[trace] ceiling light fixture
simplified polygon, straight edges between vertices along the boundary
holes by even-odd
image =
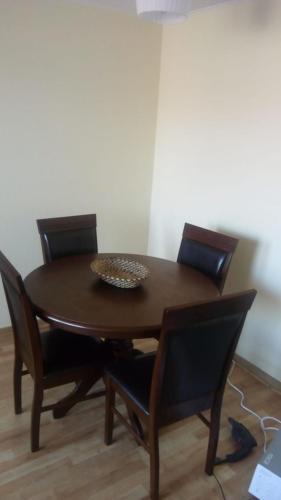
[[[191,7],[192,0],[136,0],[137,12],[140,17],[145,20],[160,23],[167,23],[178,22],[183,20],[187,18],[190,11]]]

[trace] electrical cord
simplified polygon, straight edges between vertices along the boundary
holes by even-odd
[[[265,422],[270,421],[275,422],[281,425],[281,420],[275,417],[267,416],[262,417],[255,412],[249,408],[244,404],[245,395],[236,385],[231,382],[230,378],[236,365],[236,364],[233,360],[232,365],[227,381],[228,385],[233,389],[241,396],[240,403],[241,408],[248,412],[250,414],[254,416],[259,420],[261,429],[263,433],[264,437],[264,446],[263,448],[265,453],[267,446],[267,438],[266,431],[276,431],[281,430],[277,427],[270,426],[266,427]],[[219,487],[222,499],[226,500],[226,498],[222,485],[217,477],[213,471],[213,475]]]
[[[261,429],[263,433],[264,437],[264,446],[263,448],[265,453],[267,446],[267,437],[266,432],[269,431],[276,431],[281,430],[277,427],[270,427],[272,426],[266,427],[264,422],[269,420],[280,424],[281,426],[281,420],[275,417],[267,416],[262,417],[255,412],[244,405],[245,396],[243,392],[229,380],[232,374],[236,364],[233,360],[233,363],[228,377],[227,380],[228,385],[232,388],[237,392],[238,392],[241,397],[240,404],[241,408],[243,409],[254,416],[259,420]]]
[[[226,500],[226,496],[225,496],[223,488],[220,482],[214,472],[213,471],[213,475],[215,479],[216,480],[220,490],[221,495],[223,499],[224,500]]]

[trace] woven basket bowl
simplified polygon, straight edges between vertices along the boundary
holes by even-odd
[[[149,275],[149,271],[147,267],[140,263],[130,259],[121,257],[97,257],[91,264],[91,269],[104,281],[114,286],[122,288],[134,288],[140,285],[142,281],[146,279]]]

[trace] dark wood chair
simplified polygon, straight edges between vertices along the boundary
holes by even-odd
[[[159,428],[192,415],[197,415],[209,428],[209,442],[205,470],[207,474],[212,475],[215,460],[218,440],[221,408],[226,379],[238,340],[248,311],[257,293],[254,289],[245,292],[218,298],[210,302],[203,302],[188,306],[173,307],[165,309],[157,353],[146,354],[132,360],[115,362],[106,367],[106,401],[105,444],[112,444],[113,420],[114,414],[118,416],[135,438],[150,454],[150,478],[151,498],[155,500],[159,499],[159,451],[158,436]],[[145,432],[136,432],[128,422],[115,407],[115,395],[116,391],[144,425]],[[210,421],[201,413],[210,409]]]
[[[40,235],[44,261],[45,263],[49,263],[56,259],[67,256],[79,254],[92,253],[97,253],[98,249],[97,245],[96,222],[96,214],[83,215],[63,217],[42,219],[37,220],[37,224]]]
[[[54,410],[54,416],[58,418],[68,396],[59,402],[43,407],[43,390],[72,382],[76,382],[75,402],[79,402],[81,398],[102,376],[105,363],[112,359],[108,346],[90,337],[74,334],[57,329],[51,329],[40,333],[36,319],[29,299],[25,290],[23,281],[20,275],[4,255],[0,251],[0,269],[13,329],[15,350],[14,371],[14,400],[15,414],[22,413],[21,376],[29,373],[34,382],[34,388],[31,421],[31,450],[36,452],[39,448],[39,430],[41,413],[48,410]],[[104,395],[106,391],[102,390],[84,397],[84,400]],[[22,369],[24,364],[27,369]]]
[[[96,228],[96,214],[89,214],[87,215],[81,215],[55,218],[39,219],[37,221],[38,230],[40,235],[43,255],[44,263],[49,263],[59,258],[74,255],[89,253],[97,253],[98,251]],[[139,349],[134,349],[132,340],[128,340],[124,341],[108,339],[105,341],[114,352],[116,356],[125,354],[137,355],[143,353]]]
[[[177,262],[188,265],[202,272],[211,278],[219,289],[220,293],[222,292],[229,268],[232,257],[238,243],[238,239],[216,232],[186,223],[184,226],[183,234],[178,256]]]

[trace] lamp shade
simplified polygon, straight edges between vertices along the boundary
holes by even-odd
[[[183,20],[188,16],[191,6],[192,0],[136,0],[137,12],[140,17],[146,20],[154,22],[161,23],[177,22]]]

